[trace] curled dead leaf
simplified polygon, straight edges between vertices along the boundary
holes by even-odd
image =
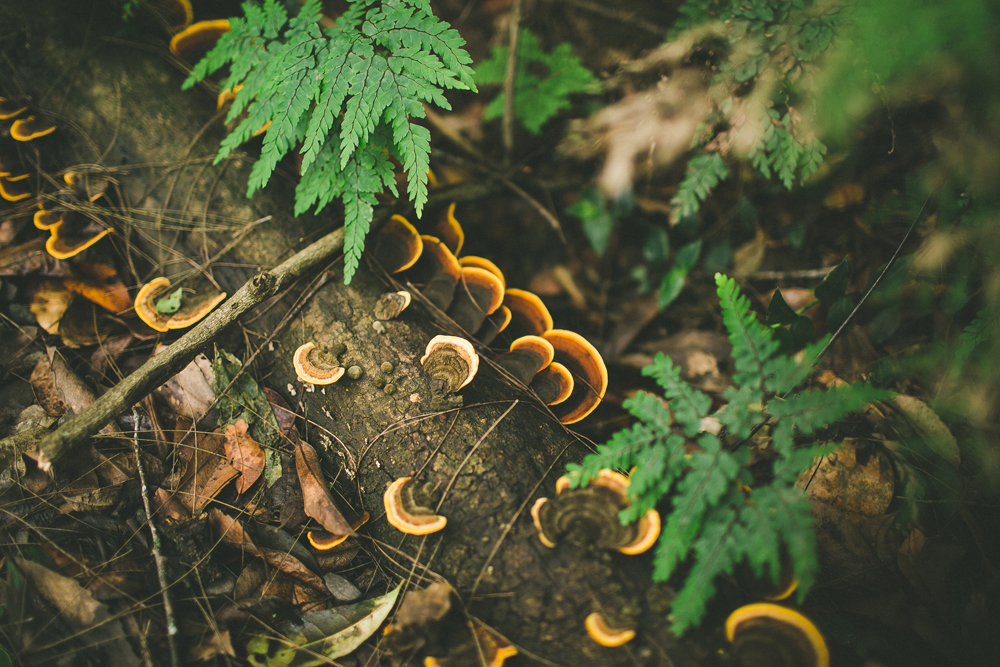
[[[260,476],[264,471],[265,458],[263,448],[247,434],[248,426],[244,419],[240,419],[234,424],[225,425],[225,447],[227,455],[232,461],[232,466],[242,474],[236,481],[237,492],[243,494]]]
[[[299,441],[296,446],[296,466],[303,497],[305,513],[320,523],[326,531],[338,536],[353,535],[353,530],[336,505],[327,487],[315,449],[307,443]]]

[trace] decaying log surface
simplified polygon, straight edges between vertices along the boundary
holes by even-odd
[[[554,494],[553,484],[568,461],[580,459],[587,450],[531,396],[519,391],[487,364],[464,393],[464,407],[449,412],[431,413],[429,384],[418,363],[427,340],[446,328],[417,303],[395,320],[377,325],[371,311],[387,285],[363,265],[351,286],[343,286],[339,275],[325,284],[262,354],[269,362],[262,381],[280,393],[305,417],[304,436],[345,466],[336,485],[357,511],[368,510],[373,518],[360,532],[362,544],[378,557],[385,572],[422,586],[443,578],[458,590],[469,612],[504,634],[522,650],[509,664],[608,665],[699,665],[714,652],[708,639],[678,641],[668,630],[670,587],[650,584],[649,556],[583,553],[570,547],[544,548],[536,538],[528,512],[535,497]],[[59,141],[50,141],[63,165],[89,163],[122,170],[113,174],[133,211],[116,225],[115,244],[121,254],[144,253],[153,265],[170,265],[175,248],[204,262],[250,222],[272,215],[271,221],[256,225],[213,272],[220,285],[232,293],[260,269],[276,265],[341,224],[333,205],[317,219],[292,217],[293,177],[277,173],[267,189],[248,201],[244,195],[251,158],[237,156],[214,168],[210,163],[225,129],[207,90],[180,91],[183,74],[167,53],[165,35],[141,44],[127,41],[113,2],[50,0],[43,3],[1,3],[0,22],[7,29],[1,46],[14,69],[4,72],[4,94],[25,95],[60,122]],[[423,469],[422,477],[444,492],[440,512],[449,518],[445,531],[426,537],[404,537],[384,521],[380,496],[390,480]],[[301,343],[312,340],[320,344],[345,343],[344,366],[361,365],[363,377],[307,392],[295,378],[290,356]],[[585,636],[583,620],[596,609],[634,622],[639,636],[623,648],[601,648]],[[241,324],[252,346],[269,335],[295,298],[306,288],[302,284],[275,303],[245,315]],[[394,367],[388,375],[379,370],[385,361]]]

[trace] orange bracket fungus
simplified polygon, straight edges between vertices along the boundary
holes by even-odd
[[[456,287],[461,277],[461,267],[453,253],[436,237],[424,235],[420,237],[423,245],[423,252],[411,269],[407,277],[410,281],[419,286],[420,291],[427,300],[440,310],[445,311],[453,299]]]
[[[464,267],[451,304],[446,313],[461,329],[469,334],[475,333],[482,325],[486,317],[498,309],[503,301],[504,291],[503,283],[492,273],[484,269],[472,267]]]
[[[822,634],[809,619],[797,611],[771,603],[756,603],[741,607],[733,612],[728,618],[725,625],[726,638],[732,643],[732,651],[739,664],[749,665],[764,664],[776,667],[829,667],[830,661],[828,648]]]
[[[222,35],[230,31],[231,27],[227,19],[203,21],[192,24],[172,37],[169,49],[173,55],[179,57],[187,57],[195,48],[214,45]]]
[[[546,367],[540,370],[535,376],[531,383],[531,388],[546,405],[557,405],[568,399],[572,393],[574,386],[573,376],[565,366],[557,362],[553,361]]]
[[[618,473],[605,469],[584,488],[570,489],[570,479],[564,476],[556,482],[557,497],[553,499],[539,498],[531,508],[531,516],[541,542],[550,549],[562,538],[579,547],[592,546],[603,549],[615,549],[626,555],[642,554],[655,543],[660,531],[660,518],[657,510],[650,509],[636,524],[622,525],[619,519],[619,512],[629,506],[627,494],[629,479]]]
[[[601,356],[591,343],[575,332],[553,329],[540,335],[551,343],[555,351],[555,361],[565,366],[573,376],[574,386],[571,396],[559,405],[555,412],[561,423],[570,424],[580,421],[594,410],[603,398],[607,388],[608,380],[607,369]]]
[[[28,117],[16,120],[11,127],[10,132],[10,136],[18,141],[24,142],[48,135],[56,130],[56,125],[35,116],[28,116]]]
[[[505,290],[506,286],[505,278],[499,268],[492,262],[485,258],[477,256],[464,256],[459,258],[459,262],[462,267],[485,269],[497,277],[500,281]]]
[[[299,347],[293,357],[294,368],[299,379],[308,384],[321,385],[327,385],[335,383],[345,374],[346,370],[339,362],[336,355],[317,348],[314,343],[310,342]]]
[[[411,477],[402,477],[391,483],[385,491],[383,498],[387,521],[396,529],[409,535],[424,535],[440,531],[447,525],[447,518],[436,514],[431,507],[430,495],[428,485],[419,485],[411,482]]]
[[[400,291],[396,292],[389,292],[382,295],[376,305],[373,311],[374,317],[378,320],[390,320],[394,319],[404,310],[408,307],[411,302],[411,294],[407,291]]]
[[[57,259],[67,259],[75,256],[112,232],[110,228],[104,226],[95,221],[73,212],[68,211],[60,214],[59,219],[48,228],[50,235],[46,242],[46,249],[50,255]],[[42,224],[52,223],[51,216],[43,216]]]
[[[496,359],[496,363],[500,366],[516,380],[524,386],[530,385],[535,375],[552,362],[554,355],[554,350],[551,344],[542,337],[528,335],[517,339],[511,343],[509,352],[501,355]]]
[[[509,308],[512,314],[512,318],[507,333],[515,339],[525,335],[540,335],[553,328],[553,320],[547,308],[538,296],[525,290],[512,288],[505,291],[503,305]]]
[[[496,337],[500,333],[504,331],[511,321],[512,315],[510,309],[502,305],[499,309],[487,317],[484,323],[476,333],[476,339],[482,344],[488,346]]]
[[[376,260],[388,273],[397,273],[410,268],[417,262],[423,252],[423,240],[411,223],[399,215],[393,215],[379,232],[376,242],[374,253]]]
[[[588,636],[600,645],[607,647],[618,647],[628,642],[634,638],[636,634],[634,630],[629,628],[619,629],[610,627],[603,615],[599,612],[594,612],[587,616],[585,620],[585,626]]]
[[[452,253],[453,255],[458,256],[464,243],[465,236],[461,225],[457,220],[454,215],[456,204],[452,203],[449,207],[447,213],[446,218],[439,223],[435,228],[437,234]]]
[[[164,277],[158,277],[143,286],[137,295],[135,301],[135,311],[142,321],[155,330],[165,332],[169,330],[189,327],[205,317],[212,309],[226,298],[227,293],[208,292],[185,295],[178,309],[172,313],[160,312],[157,307],[160,299],[167,296],[167,291],[171,285],[170,280]]]
[[[479,364],[479,356],[470,342],[460,337],[439,335],[431,339],[420,362],[427,374],[432,378],[432,392],[439,395],[452,394],[468,384],[475,377]]]
[[[28,181],[30,174],[13,175],[9,172],[0,172],[0,196],[5,200],[12,202],[20,201],[29,197],[33,194]]]
[[[15,118],[29,108],[25,105],[0,97],[0,120],[5,120]]]

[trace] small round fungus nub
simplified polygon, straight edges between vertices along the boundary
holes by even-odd
[[[636,634],[634,630],[629,628],[619,629],[610,627],[603,615],[599,612],[594,612],[587,616],[585,620],[585,627],[590,638],[599,644],[606,647],[618,647],[628,642],[634,638]]]
[[[328,385],[336,382],[345,374],[345,369],[340,365],[335,356],[317,348],[314,343],[310,342],[299,347],[293,357],[293,362],[297,376],[305,383],[320,385]]]
[[[829,651],[823,636],[809,619],[793,609],[770,603],[756,603],[741,607],[733,612],[728,618],[725,625],[726,638],[733,644],[732,650],[740,664],[766,664],[778,667],[829,667],[830,662]]]
[[[442,335],[438,335],[431,339],[420,362],[426,372],[439,387],[442,393],[451,394],[468,384],[475,377],[479,364],[479,356],[470,342],[461,337]]]
[[[390,484],[385,491],[383,498],[387,521],[394,527],[404,533],[414,535],[425,535],[442,530],[447,525],[447,518],[436,514],[430,506],[430,499],[425,487],[412,483],[410,477],[401,477]]]
[[[363,369],[359,366],[355,365],[348,368],[347,373],[348,377],[353,380],[359,379],[363,373]]]

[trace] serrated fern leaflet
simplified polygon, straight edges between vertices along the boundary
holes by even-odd
[[[665,580],[676,576],[685,562],[692,566],[679,586],[671,613],[674,632],[681,633],[701,621],[707,601],[714,595],[717,577],[745,562],[756,575],[778,581],[783,550],[790,557],[794,575],[799,581],[799,596],[804,596],[815,580],[818,566],[810,505],[806,494],[794,484],[814,460],[837,447],[830,443],[796,443],[796,437],[806,436],[875,400],[887,397],[889,393],[864,385],[845,385],[830,389],[791,393],[807,376],[825,340],[808,347],[802,359],[780,355],[771,329],[761,324],[732,279],[716,275],[724,323],[732,341],[736,385],[722,393],[728,403],[709,416],[712,399],[680,379],[680,368],[662,353],[642,372],[663,387],[665,400],[642,391],[622,404],[638,421],[618,433],[579,464],[568,465],[573,485],[587,484],[603,468],[631,470],[629,492],[632,504],[618,515],[623,522],[631,522],[670,497],[654,563],[654,579]],[[736,441],[724,446],[719,437],[703,429],[712,421],[723,424],[734,437],[745,438],[767,420],[772,443],[765,455],[751,456],[751,445]],[[772,475],[759,476],[761,461],[770,461]],[[751,475],[749,465],[753,457],[758,475]]]
[[[263,4],[244,3],[244,17],[231,19],[231,29],[193,70],[184,85],[189,87],[228,64],[230,73],[222,86],[237,93],[227,121],[243,118],[220,146],[217,163],[254,135],[264,132],[262,151],[249,176],[248,196],[266,185],[281,159],[294,149],[301,154],[300,183],[296,191],[296,216],[314,206],[317,214],[332,200],[339,197],[345,209],[345,284],[355,272],[373,216],[376,194],[388,189],[396,195],[391,166],[385,157],[386,153],[399,161],[407,179],[407,194],[419,217],[427,200],[430,136],[427,129],[411,121],[425,116],[423,102],[450,109],[444,89],[475,89],[471,61],[457,32],[431,14],[429,3],[418,0],[349,0],[349,6],[331,28],[320,29],[321,7],[319,0],[308,0],[291,20],[278,0],[264,0]]]

